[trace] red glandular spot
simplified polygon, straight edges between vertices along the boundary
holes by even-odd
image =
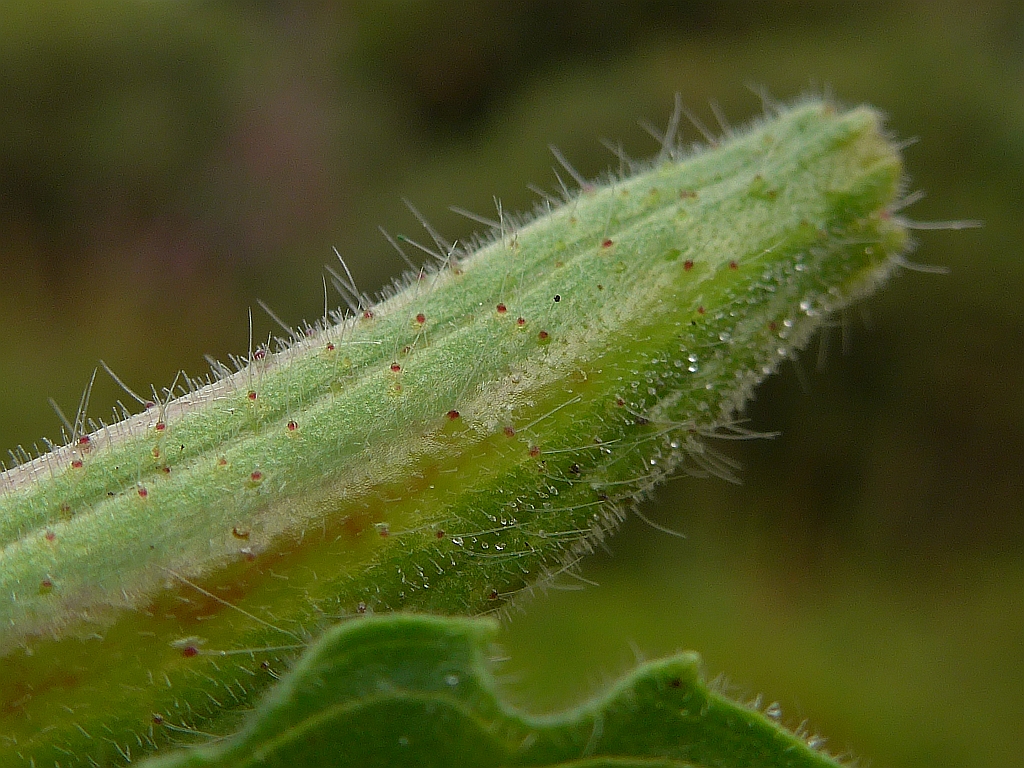
[[[336,346],[332,343],[328,343],[325,348],[329,351],[334,351]]]
[[[735,260],[731,260],[728,265],[730,269],[735,270],[739,269],[738,268],[738,264]]]
[[[293,432],[297,430],[298,426],[296,421],[290,420],[287,424],[287,429],[289,432]]]
[[[148,489],[144,486],[139,486],[137,489],[138,496],[143,499],[146,499],[148,496]]]
[[[608,248],[612,246],[614,242],[610,239],[604,239],[601,244],[603,248]]]
[[[496,311],[500,314],[504,314],[507,312],[507,308],[505,304],[501,303],[499,303],[496,307]]]
[[[518,317],[516,321],[517,326],[521,327],[525,326],[526,322],[525,318],[521,317]]]
[[[362,313],[362,317],[365,321],[373,318],[374,314],[372,310],[367,309]]]
[[[186,658],[191,658],[196,656],[199,654],[199,650],[196,646],[192,645],[187,645],[182,650],[182,656]]]
[[[390,367],[391,372],[396,372],[396,373],[401,371],[401,367],[400,364],[396,363],[392,363]]]
[[[437,539],[442,539],[445,537],[446,533],[443,529],[438,529],[435,534]]]
[[[541,330],[538,334],[538,338],[540,341],[544,341],[548,339],[549,337],[549,333],[545,330]]]
[[[51,530],[47,530],[45,534],[45,539],[48,541],[54,541],[56,537],[56,533]]]
[[[417,314],[415,319],[417,323],[421,325],[424,324],[426,319],[425,314],[421,313],[420,313],[418,314]]]
[[[530,446],[528,450],[529,456],[536,457],[540,455],[540,450],[538,446]]]
[[[460,414],[458,410],[453,409],[448,411],[446,415],[448,419],[453,421],[460,418]]]
[[[264,476],[262,472],[258,470],[254,470],[250,475],[250,480],[255,483],[258,483],[262,481]]]
[[[493,589],[489,592],[488,597],[488,599],[493,600],[494,600],[498,599],[499,595],[498,591],[494,589]]]
[[[248,399],[251,401],[255,401],[257,398],[257,393],[254,391],[249,391],[247,394]]]
[[[514,427],[510,426],[505,426],[503,429],[504,434],[508,437],[511,437],[515,435],[515,431]]]
[[[159,421],[154,425],[154,429],[158,432],[162,432],[166,429],[166,425],[163,421]]]
[[[71,463],[71,467],[74,468],[82,468],[83,466],[83,461],[80,459],[74,459]]]
[[[692,269],[695,263],[691,260],[685,260],[683,265],[685,271],[688,271]]]

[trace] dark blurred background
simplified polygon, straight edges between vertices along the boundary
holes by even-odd
[[[48,395],[71,414],[100,357],[136,389],[169,385],[178,369],[202,373],[204,352],[221,358],[247,349],[247,311],[260,297],[291,324],[322,314],[322,268],[337,245],[364,291],[380,289],[403,267],[375,228],[421,236],[401,197],[409,197],[449,238],[466,237],[476,226],[446,210],[452,204],[490,215],[497,194],[507,209],[529,209],[535,199],[526,184],[553,186],[551,142],[588,176],[618,162],[597,141],[618,140],[637,157],[657,150],[636,119],[666,122],[675,93],[712,125],[711,99],[737,124],[761,111],[751,85],[785,100],[813,90],[881,107],[898,137],[918,139],[905,153],[913,187],[929,194],[908,211],[915,219],[983,219],[980,231],[920,233],[916,260],[950,268],[949,276],[903,272],[885,291],[853,310],[816,346],[760,389],[748,412],[752,428],[783,431],[778,439],[716,446],[745,465],[741,487],[716,479],[680,478],[643,507],[645,515],[688,536],[677,540],[632,519],[581,572],[595,587],[567,577],[512,614],[503,633],[502,681],[513,700],[546,710],[593,692],[640,657],[691,647],[744,699],[760,692],[782,704],[785,722],[827,734],[830,747],[887,767],[1024,766],[1024,207],[1024,8],[1013,0],[868,2],[696,2],[373,0],[347,3],[66,0],[0,1],[0,449],[61,435]],[[105,418],[120,392],[100,374],[89,413]],[[256,339],[276,329],[257,307],[253,314]]]

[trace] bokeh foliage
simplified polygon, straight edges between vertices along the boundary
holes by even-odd
[[[399,198],[408,196],[448,237],[465,237],[477,227],[445,210],[450,203],[489,215],[499,194],[506,210],[528,209],[536,198],[525,184],[553,185],[547,143],[555,143],[588,176],[618,161],[596,141],[606,136],[640,157],[657,147],[634,123],[638,116],[663,124],[675,92],[712,126],[711,98],[730,120],[741,121],[760,108],[748,85],[764,86],[779,99],[826,87],[847,103],[867,101],[889,112],[894,131],[919,140],[906,151],[914,187],[929,194],[909,211],[917,219],[982,218],[984,229],[965,233],[921,232],[919,260],[950,267],[950,276],[907,273],[827,334],[823,366],[815,349],[766,385],[749,411],[752,428],[783,431],[776,440],[718,446],[745,464],[740,488],[718,479],[680,478],[643,509],[646,515],[689,535],[678,541],[633,520],[582,573],[602,586],[547,594],[511,618],[504,635],[510,691],[555,706],[594,688],[593,668],[616,674],[631,660],[630,642],[649,656],[682,647],[699,649],[710,668],[780,700],[794,723],[806,717],[833,742],[886,767],[1024,765],[1016,745],[1024,717],[1024,315],[1018,310],[1024,293],[1024,11],[1012,0],[973,3],[651,2],[156,2],[0,1],[0,448],[60,435],[47,395],[72,413],[97,359],[103,358],[136,389],[169,384],[178,368],[199,372],[206,352],[222,358],[247,348],[247,309],[260,297],[293,324],[322,313],[321,267],[338,245],[365,291],[380,287],[402,267],[375,228],[421,235]],[[103,417],[122,392],[99,378],[89,413]],[[276,326],[256,309],[254,337],[265,338]]]

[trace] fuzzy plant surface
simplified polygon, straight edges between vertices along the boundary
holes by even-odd
[[[473,616],[499,610],[518,595],[570,568],[662,479],[677,471],[729,472],[708,441],[743,433],[736,414],[756,384],[794,353],[829,316],[880,284],[909,247],[907,228],[897,215],[903,169],[899,152],[870,107],[841,111],[828,102],[809,100],[771,113],[709,147],[684,149],[675,142],[674,120],[659,156],[619,176],[553,198],[529,219],[497,218],[491,232],[470,248],[456,247],[432,231],[439,262],[375,304],[357,291],[341,265],[335,279],[356,310],[295,333],[282,350],[252,349],[233,374],[220,365],[206,384],[186,378],[135,416],[88,431],[81,412],[65,445],[5,471],[0,480],[0,766],[119,766],[162,748],[234,733],[260,696],[326,628],[346,618],[404,610]]]
[[[210,746],[180,751],[144,762],[144,768],[225,768],[323,766],[338,768],[377,766],[488,768],[523,766],[578,768],[658,768],[762,766],[766,768],[837,768],[837,763],[763,714],[737,704],[707,687],[699,673],[699,659],[691,652],[644,664],[597,698],[562,714],[537,717],[517,711],[500,701],[490,669],[487,645],[498,629],[493,620],[396,614],[347,622],[327,631],[261,704],[241,734]]]

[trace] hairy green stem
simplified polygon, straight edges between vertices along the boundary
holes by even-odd
[[[227,732],[284,665],[325,626],[358,613],[409,609],[468,614],[487,612],[571,565],[659,480],[683,467],[723,471],[705,437],[733,430],[736,413],[758,382],[804,343],[825,317],[878,284],[908,245],[906,229],[890,212],[900,192],[901,159],[869,107],[840,113],[827,103],[809,102],[779,113],[709,150],[685,157],[673,146],[630,176],[590,187],[527,222],[500,221],[487,241],[472,252],[447,253],[444,265],[373,307],[299,339],[279,354],[253,354],[243,370],[5,472],[0,488],[0,764],[55,765],[117,764],[171,742]]]

